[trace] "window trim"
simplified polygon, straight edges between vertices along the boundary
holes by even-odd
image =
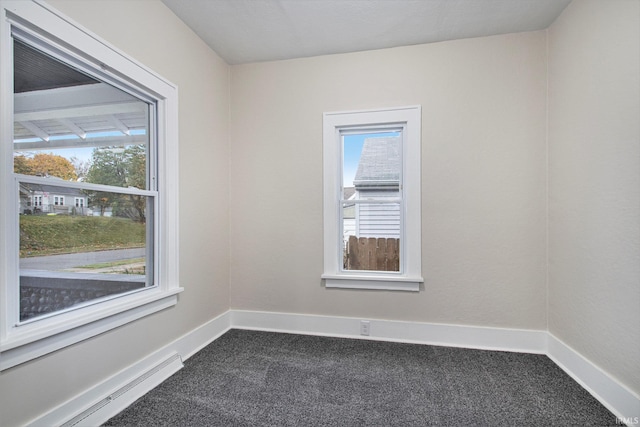
[[[324,272],[321,277],[324,281],[327,288],[340,288],[386,290],[419,291],[423,281],[421,269],[421,143],[421,106],[402,107],[358,111],[328,112],[323,114],[323,188],[324,206],[323,210],[324,232]],[[342,254],[342,228],[340,224],[341,213],[342,159],[341,131],[369,131],[369,129],[394,128],[402,128],[403,141],[402,146],[402,177],[404,208],[404,222],[401,228],[401,272],[345,271],[342,267],[340,258]]]
[[[141,97],[153,100],[156,104],[156,126],[149,131],[157,137],[157,164],[162,173],[157,176],[158,197],[155,215],[159,225],[154,237],[153,255],[158,265],[156,286],[39,320],[19,325],[15,325],[15,315],[19,301],[15,282],[19,274],[18,242],[19,237],[14,225],[17,214],[14,203],[0,203],[0,371],[70,345],[177,304],[178,295],[183,289],[179,284],[178,193],[178,122],[177,87],[105,42],[43,2],[37,1],[3,0],[0,4],[0,129],[0,166],[0,200],[18,200],[14,183],[12,158],[13,146],[5,141],[13,141],[12,35],[15,31],[54,46],[71,59],[86,64],[97,77],[104,77],[110,82],[121,82],[122,86],[139,92]]]

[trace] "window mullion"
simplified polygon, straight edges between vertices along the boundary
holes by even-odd
[[[19,174],[14,174],[16,181],[21,182],[41,185],[62,187],[105,192],[110,192],[122,194],[140,195],[144,196],[153,197],[157,196],[158,192],[151,190],[145,190],[134,187],[123,187],[100,184],[96,184],[83,182],[63,181],[51,181],[50,178],[44,178]]]

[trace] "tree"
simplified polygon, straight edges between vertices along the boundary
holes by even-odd
[[[28,175],[32,175],[32,170],[30,164],[31,159],[23,155],[14,156],[14,172],[20,174]]]
[[[126,148],[116,147],[97,148],[93,151],[91,164],[85,178],[86,182],[126,188],[131,187],[146,189],[146,154],[144,145],[134,145]],[[130,218],[136,221],[145,222],[146,197],[138,195],[121,194],[113,192],[91,192],[92,203],[100,208],[102,216],[108,207],[112,207],[114,215]]]
[[[86,177],[91,164],[90,160],[82,160],[75,156],[71,156],[70,160],[75,170],[78,177],[78,181],[84,181]]]
[[[76,181],[78,178],[74,167],[69,160],[61,156],[50,153],[38,153],[30,158],[23,155],[14,156],[14,171],[21,174],[37,176],[52,176],[61,178],[70,181]]]

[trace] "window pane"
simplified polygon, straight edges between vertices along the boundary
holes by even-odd
[[[152,221],[150,210],[151,198],[144,196],[82,190],[63,186],[45,185],[21,182],[19,191],[20,217],[20,317],[21,321],[68,308],[80,304],[152,285],[152,270],[147,248],[149,240],[147,222]],[[111,202],[107,208],[100,204],[102,199],[107,199]],[[38,204],[32,203],[29,207],[29,200],[38,200]]]
[[[386,271],[400,272],[400,233],[401,211],[400,202],[362,202],[348,201],[342,203],[343,265],[343,270]]]
[[[369,192],[375,190],[398,191],[400,183],[401,157],[401,142],[400,131],[389,132],[346,134],[342,137],[343,145],[342,184],[343,190],[342,199],[347,200],[354,198],[363,198],[371,196]]]
[[[93,191],[66,186],[65,182],[92,183],[124,188],[150,189],[150,114],[154,111],[149,103],[98,79],[16,38],[14,42],[14,173],[46,178],[47,184],[21,181],[19,185],[20,269],[20,322],[26,320],[153,285],[153,197],[120,193],[116,191]]]
[[[148,189],[149,125],[150,108],[149,104],[123,91],[86,74],[17,39],[14,43],[14,172],[25,175],[61,178],[65,180],[89,182],[115,186]]]
[[[400,191],[401,169],[401,139],[400,132],[376,132],[350,133],[342,135],[343,147],[342,183],[343,187],[342,199],[343,269],[348,270],[379,271],[400,271],[399,247],[401,224],[401,195]]]

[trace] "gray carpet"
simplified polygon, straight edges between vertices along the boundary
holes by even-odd
[[[616,425],[616,418],[587,392],[544,355],[488,351],[251,331],[231,330],[185,362],[184,368],[104,425],[111,426],[418,426],[432,425],[453,426],[593,426]]]

